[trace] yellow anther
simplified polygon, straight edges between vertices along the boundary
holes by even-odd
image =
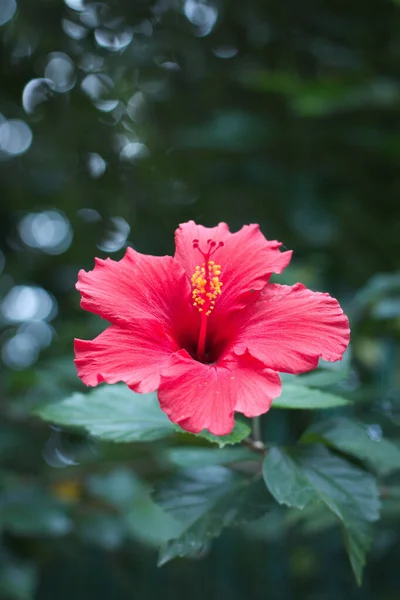
[[[214,263],[214,261],[209,261],[200,266],[201,265],[196,266],[195,271],[191,278],[193,289],[192,293],[193,305],[198,308],[199,312],[203,312],[203,307],[206,316],[209,316],[214,307],[217,296],[221,294],[222,281],[221,283],[218,276],[221,272],[221,266]]]

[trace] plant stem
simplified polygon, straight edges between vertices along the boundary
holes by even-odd
[[[252,420],[252,434],[254,442],[260,443],[261,442],[262,444],[261,425],[260,417],[254,417]]]

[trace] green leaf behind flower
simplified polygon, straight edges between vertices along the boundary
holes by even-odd
[[[169,420],[165,413],[161,410],[156,393],[144,394],[138,394],[132,391],[124,384],[101,385],[86,394],[75,393],[60,402],[49,404],[36,411],[36,415],[47,421],[63,426],[84,428],[90,435],[106,441],[121,442],[147,442],[161,439],[176,433],[190,434]],[[226,445],[238,443],[250,434],[250,428],[244,421],[236,421],[233,431],[229,434],[224,436],[216,436],[205,430],[196,435],[222,447]]]
[[[282,387],[282,394],[272,402],[272,408],[293,409],[306,409],[310,410],[321,409],[325,409],[348,405],[350,401],[338,395],[307,387],[301,384],[301,382],[295,383],[289,383],[284,380]]]
[[[163,456],[168,462],[174,466],[182,468],[201,467],[230,464],[235,462],[244,461],[255,461],[259,460],[259,456],[246,448],[240,447],[235,448],[179,447],[168,448],[164,451]]]
[[[136,394],[123,384],[101,386],[86,394],[78,393],[73,394],[61,402],[50,404],[40,409],[36,414],[45,420],[61,425],[71,427],[82,427],[90,434],[103,440],[118,442],[141,442],[152,441],[166,437],[176,432],[176,427],[160,409],[156,393],[148,394]]]
[[[400,448],[393,443],[382,438],[381,434],[372,427],[345,417],[337,417],[313,424],[304,434],[301,441],[306,442],[322,442],[352,456],[364,461],[374,469],[379,475],[388,475],[393,472],[400,469]]]
[[[218,444],[221,449],[226,445],[231,445],[239,443],[244,439],[250,435],[251,429],[249,425],[243,421],[237,420],[235,423],[233,431],[230,434],[222,436],[216,436],[205,430],[196,435],[209,441],[210,442]]]
[[[156,489],[154,495],[155,500],[165,511],[182,524],[183,530],[179,537],[171,540],[160,550],[159,565],[163,565],[171,559],[199,553],[207,542],[219,535],[224,528],[261,517],[267,510],[270,502],[270,498],[261,479],[256,480],[242,476],[220,466],[214,466],[198,469],[188,469],[180,471],[169,479],[162,482]]]
[[[343,459],[330,453],[325,447],[313,444],[308,447],[304,444],[303,448],[297,447],[296,453],[290,456],[282,449],[274,448],[269,451],[263,464],[263,474],[267,487],[278,503],[299,508],[303,508],[313,502],[322,502],[338,519],[342,526],[345,543],[352,568],[358,584],[361,584],[362,572],[365,562],[365,555],[371,544],[372,538],[372,523],[378,519],[380,506],[378,489],[374,477]],[[288,482],[282,481],[285,477]]]

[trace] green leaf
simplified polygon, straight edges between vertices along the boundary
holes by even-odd
[[[365,555],[372,542],[372,528],[371,524],[379,518],[380,501],[376,482],[374,477],[344,460],[331,454],[324,447],[309,447],[300,459],[300,464],[307,478],[315,488],[320,498],[326,505],[338,518],[342,524],[346,547],[357,582],[360,586],[362,577],[362,571],[365,564]]]
[[[95,507],[91,507],[90,511],[79,514],[75,517],[75,532],[84,542],[96,545],[108,550],[115,550],[121,546],[126,536],[126,526],[120,514],[110,514],[104,510]]]
[[[160,409],[156,393],[150,394],[136,394],[123,384],[109,385],[104,385],[87,394],[76,393],[60,402],[48,405],[36,412],[43,419],[60,425],[72,427],[82,427],[93,436],[105,440],[117,442],[140,442],[157,440],[175,433],[176,427]]]
[[[182,524],[175,519],[160,506],[153,501],[148,492],[140,497],[136,499],[131,508],[124,516],[124,523],[126,532],[133,538],[147,545],[158,549],[162,545],[166,543],[172,538],[179,536],[183,528]]]
[[[268,508],[269,497],[261,480],[256,481],[237,474],[221,466],[215,466],[199,469],[189,469],[180,472],[158,486],[155,492],[155,499],[173,518],[182,523],[183,529],[180,536],[171,540],[160,550],[159,566],[164,564],[175,557],[198,553],[209,540],[218,536],[225,527],[239,524],[262,516]]]
[[[32,563],[13,560],[8,556],[5,561],[3,552],[2,561],[0,568],[0,597],[11,600],[31,600],[34,596],[37,583],[38,575],[36,566]]]
[[[229,434],[224,436],[216,436],[205,430],[196,435],[214,443],[218,444],[221,449],[226,445],[231,445],[239,443],[244,439],[250,435],[251,429],[249,425],[243,421],[237,420],[234,427],[233,431]]]
[[[144,485],[133,472],[125,468],[119,467],[105,474],[94,474],[89,476],[86,481],[86,488],[90,495],[100,498],[106,502],[121,509],[127,506],[131,506],[135,499],[144,493],[145,487]]]
[[[341,406],[349,405],[349,400],[340,396],[325,392],[318,389],[312,389],[302,385],[301,383],[296,384],[283,382],[282,391],[281,395],[273,401],[272,408],[297,409],[326,409]]]
[[[300,467],[296,463],[285,451],[277,447],[271,447],[267,453],[263,465],[263,476],[267,487],[279,504],[284,504],[291,507],[302,509],[311,501],[316,498],[315,490],[306,478]]]
[[[368,464],[378,473],[382,475],[387,475],[395,471],[400,469],[400,448],[391,442],[382,438],[379,432],[378,433],[371,426],[367,426],[359,422],[343,417],[337,417],[316,423],[309,428],[302,437],[302,442],[313,442],[317,441],[325,443],[343,452],[360,459]]]
[[[205,448],[183,447],[168,448],[164,451],[163,455],[169,462],[175,466],[183,468],[196,467],[202,467],[228,464],[239,461],[259,460],[259,455],[245,448]]]
[[[33,485],[28,485],[18,484],[2,494],[0,502],[0,529],[2,528],[18,535],[29,536],[43,535],[50,536],[62,536],[68,533],[72,527],[72,522],[65,512],[61,502],[46,493],[41,489]]]
[[[36,414],[43,419],[63,426],[84,428],[90,435],[104,440],[118,442],[139,442],[152,441],[166,437],[175,433],[184,433],[188,435],[192,435],[170,421],[160,407],[156,393],[148,394],[136,394],[123,384],[101,386],[86,394],[74,393],[63,401],[47,405],[38,410]],[[197,435],[222,447],[228,444],[237,444],[250,434],[250,427],[242,421],[237,420],[232,433],[225,436],[216,436],[205,430]]]
[[[382,273],[376,274],[368,280],[368,282],[361,288],[353,299],[353,303],[359,312],[367,308],[383,297],[392,295],[400,291],[400,271],[396,272],[390,273]]]
[[[158,548],[169,539],[179,534],[182,528],[180,524],[176,521],[151,499],[149,487],[137,477],[131,470],[120,467],[105,474],[91,475],[86,482],[87,491],[93,496],[100,498],[117,509],[113,519],[106,519],[104,527],[100,526],[102,521],[97,514],[98,528],[96,532],[96,518],[91,518],[88,524],[83,523],[81,527],[81,534],[89,538],[111,548],[113,544],[117,545],[127,535],[135,539],[139,539],[142,543]],[[104,519],[108,516],[103,514]]]
[[[331,454],[324,446],[312,445],[297,449],[297,454],[287,460],[279,455],[284,451],[275,449],[272,459],[266,456],[264,466],[264,477],[269,489],[279,503],[283,503],[299,508],[306,506],[309,502],[317,500],[324,503],[339,520],[342,526],[347,552],[358,584],[361,583],[362,571],[365,561],[365,555],[370,546],[372,538],[372,523],[378,519],[380,506],[378,489],[374,477],[343,459]],[[279,484],[279,469],[283,465],[284,475],[290,479],[289,485]]]

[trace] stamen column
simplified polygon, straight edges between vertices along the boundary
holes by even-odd
[[[208,252],[204,252],[200,249],[198,240],[193,240],[193,248],[198,249],[204,258],[204,264],[198,265],[191,279],[193,290],[192,296],[194,305],[199,311],[201,315],[200,324],[199,336],[197,348],[197,357],[199,361],[205,360],[207,325],[207,319],[214,307],[216,298],[221,292],[222,282],[218,279],[221,272],[221,266],[216,264],[210,258],[218,249],[224,245],[222,241],[218,244],[211,240],[206,240],[209,247]]]

